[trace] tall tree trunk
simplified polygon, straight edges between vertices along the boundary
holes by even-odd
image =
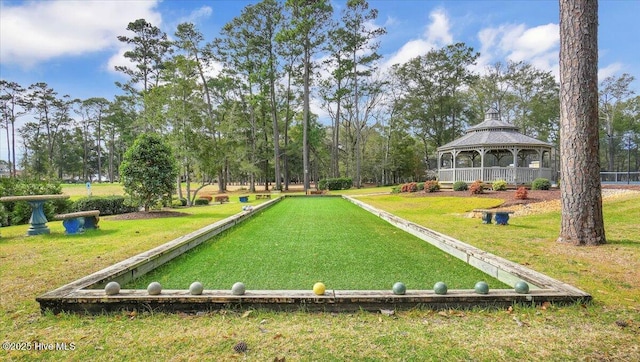
[[[5,122],[6,131],[6,135],[7,151],[8,152],[7,156],[7,160],[9,168],[9,172],[10,176],[12,175],[11,166],[11,153],[12,155],[10,140],[10,130],[9,121]]]
[[[335,119],[333,123],[332,156],[331,163],[332,177],[336,178],[340,178],[339,165],[339,157],[340,133],[339,133],[341,122],[340,123],[341,115],[341,103],[342,95],[340,94],[342,91],[342,81],[340,78],[337,85],[336,110]]]
[[[11,177],[17,177],[16,169],[15,140],[15,124],[13,119],[11,122],[11,135],[12,133],[11,150],[12,161],[11,170]]]
[[[287,191],[289,190],[290,176],[288,157],[287,152],[289,145],[288,131],[290,122],[290,85],[291,81],[289,76],[288,80],[287,93],[286,110],[284,130],[284,146],[283,161],[283,165],[284,173],[283,171],[284,185],[284,190]]]
[[[356,135],[356,141],[355,145],[356,155],[355,153],[356,161],[356,177],[355,184],[358,189],[362,187],[361,180],[361,159],[362,157],[360,148],[361,140],[361,135],[363,127],[361,127],[359,111],[359,103],[358,84],[357,61],[356,54],[354,51],[353,55],[354,69],[354,99],[355,113]]]
[[[310,189],[309,172],[309,153],[308,134],[310,110],[310,97],[309,92],[310,84],[310,78],[311,56],[309,48],[310,46],[307,38],[304,53],[304,69],[303,104],[303,175],[304,189],[305,193]]]
[[[275,184],[274,189],[280,191],[282,190],[281,182],[280,157],[280,151],[279,138],[280,140],[279,130],[277,110],[276,93],[275,86],[275,70],[273,65],[274,61],[272,58],[271,62],[270,89],[271,110],[271,114],[273,126],[274,168],[274,172]]]
[[[186,165],[185,166],[185,172],[186,190],[185,194],[186,193],[188,201],[187,206],[192,206],[191,197],[192,193],[191,190],[190,169],[188,164]],[[179,186],[179,190],[181,190],[181,183],[177,186]],[[194,195],[192,196],[195,196],[195,192]],[[179,175],[178,178],[179,180]]]
[[[110,182],[112,183],[114,182],[115,174],[115,169],[114,160],[116,156],[115,143],[116,142],[115,137],[115,130],[111,135],[111,142],[109,152],[109,170]]]
[[[597,38],[598,0],[560,0],[560,112],[561,192],[562,215],[560,233],[558,241],[580,245],[597,245],[606,243],[602,207],[602,196],[601,192],[598,132],[598,82],[597,77],[598,61]]]
[[[176,187],[178,200],[182,199],[183,197],[182,189],[181,184],[181,176],[179,173],[178,176],[176,178]]]

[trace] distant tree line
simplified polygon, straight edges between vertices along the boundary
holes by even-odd
[[[14,177],[18,169],[34,177],[46,178],[117,181],[124,154],[139,134],[156,134],[171,147],[179,169],[178,181],[203,185],[216,181],[223,192],[229,182],[244,182],[252,192],[260,185],[286,191],[292,181],[303,183],[306,189],[322,178],[350,177],[357,188],[364,183],[390,184],[425,180],[436,167],[436,148],[462,135],[466,128],[482,121],[486,109],[496,106],[504,120],[519,126],[522,133],[559,145],[559,85],[552,74],[525,62],[495,63],[480,73],[472,70],[480,54],[461,42],[430,51],[403,64],[383,69],[377,44],[385,29],[371,26],[379,13],[364,0],[350,0],[338,15],[327,0],[310,2],[305,0],[266,0],[246,7],[209,42],[193,23],[180,23],[171,37],[144,19],[133,20],[118,39],[132,48],[124,54],[134,67],[115,67],[129,79],[117,85],[124,91],[110,100],[103,98],[76,99],[58,93],[44,82],[25,86],[4,79],[0,80],[0,120],[8,140],[22,139],[22,145],[7,141],[7,159],[2,166]],[[630,89],[635,77],[625,74],[603,80],[600,86],[601,163],[604,170],[639,170],[640,98]],[[328,119],[319,119],[312,109],[321,109]],[[16,121],[22,118],[28,121],[16,130]]]

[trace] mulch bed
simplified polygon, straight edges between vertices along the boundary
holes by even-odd
[[[560,190],[556,189],[543,191],[541,190],[528,190],[528,199],[521,200],[515,198],[515,190],[499,191],[485,191],[483,194],[471,195],[469,191],[441,191],[430,193],[420,193],[420,196],[431,197],[468,197],[491,198],[496,198],[506,200],[501,206],[523,205],[558,199],[560,198]]]
[[[515,190],[499,191],[494,191],[490,190],[478,195],[471,195],[469,191],[455,191],[447,190],[430,193],[417,193],[416,196],[421,197],[444,197],[448,196],[457,197],[467,197],[496,198],[503,199],[506,201],[500,206],[503,207],[518,205],[524,205],[560,199],[561,193],[559,189],[552,189],[550,190],[528,190],[528,198],[524,200],[516,199],[515,196]],[[603,189],[623,189],[640,191],[640,185],[603,185]]]
[[[190,214],[181,212],[165,210],[160,211],[152,211],[146,212],[142,211],[123,214],[118,215],[108,216],[109,220],[135,220],[148,219],[159,218],[176,217],[187,216]]]

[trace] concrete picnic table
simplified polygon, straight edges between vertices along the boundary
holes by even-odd
[[[36,195],[10,196],[0,197],[0,202],[13,202],[26,201],[31,206],[32,214],[29,221],[31,225],[27,232],[29,236],[45,234],[50,234],[50,229],[46,226],[47,220],[44,211],[43,206],[46,201],[58,199],[68,199],[70,195],[64,195],[58,194],[56,195]]]

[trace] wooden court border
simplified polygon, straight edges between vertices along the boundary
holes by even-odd
[[[173,240],[84,277],[37,297],[42,311],[96,314],[115,311],[128,310],[159,312],[192,312],[231,309],[261,308],[275,310],[296,310],[346,312],[362,310],[375,311],[394,309],[428,308],[435,309],[449,308],[504,307],[518,303],[539,304],[547,302],[561,304],[591,300],[591,295],[572,286],[520,265],[494,255],[455,239],[373,207],[350,196],[342,197],[399,228],[427,242],[509,285],[514,285],[518,281],[525,281],[531,286],[528,294],[517,294],[514,289],[493,289],[484,295],[466,289],[450,290],[444,295],[438,295],[432,290],[409,290],[403,295],[393,294],[391,290],[327,290],[324,295],[318,296],[310,290],[247,290],[244,295],[233,295],[230,290],[206,290],[200,295],[191,295],[188,290],[163,290],[160,295],[149,295],[146,290],[124,289],[117,295],[107,296],[103,288],[109,281],[116,281],[122,285],[154,269],[239,223],[288,197],[333,197],[329,195],[296,196],[288,195],[279,195],[270,200]]]

